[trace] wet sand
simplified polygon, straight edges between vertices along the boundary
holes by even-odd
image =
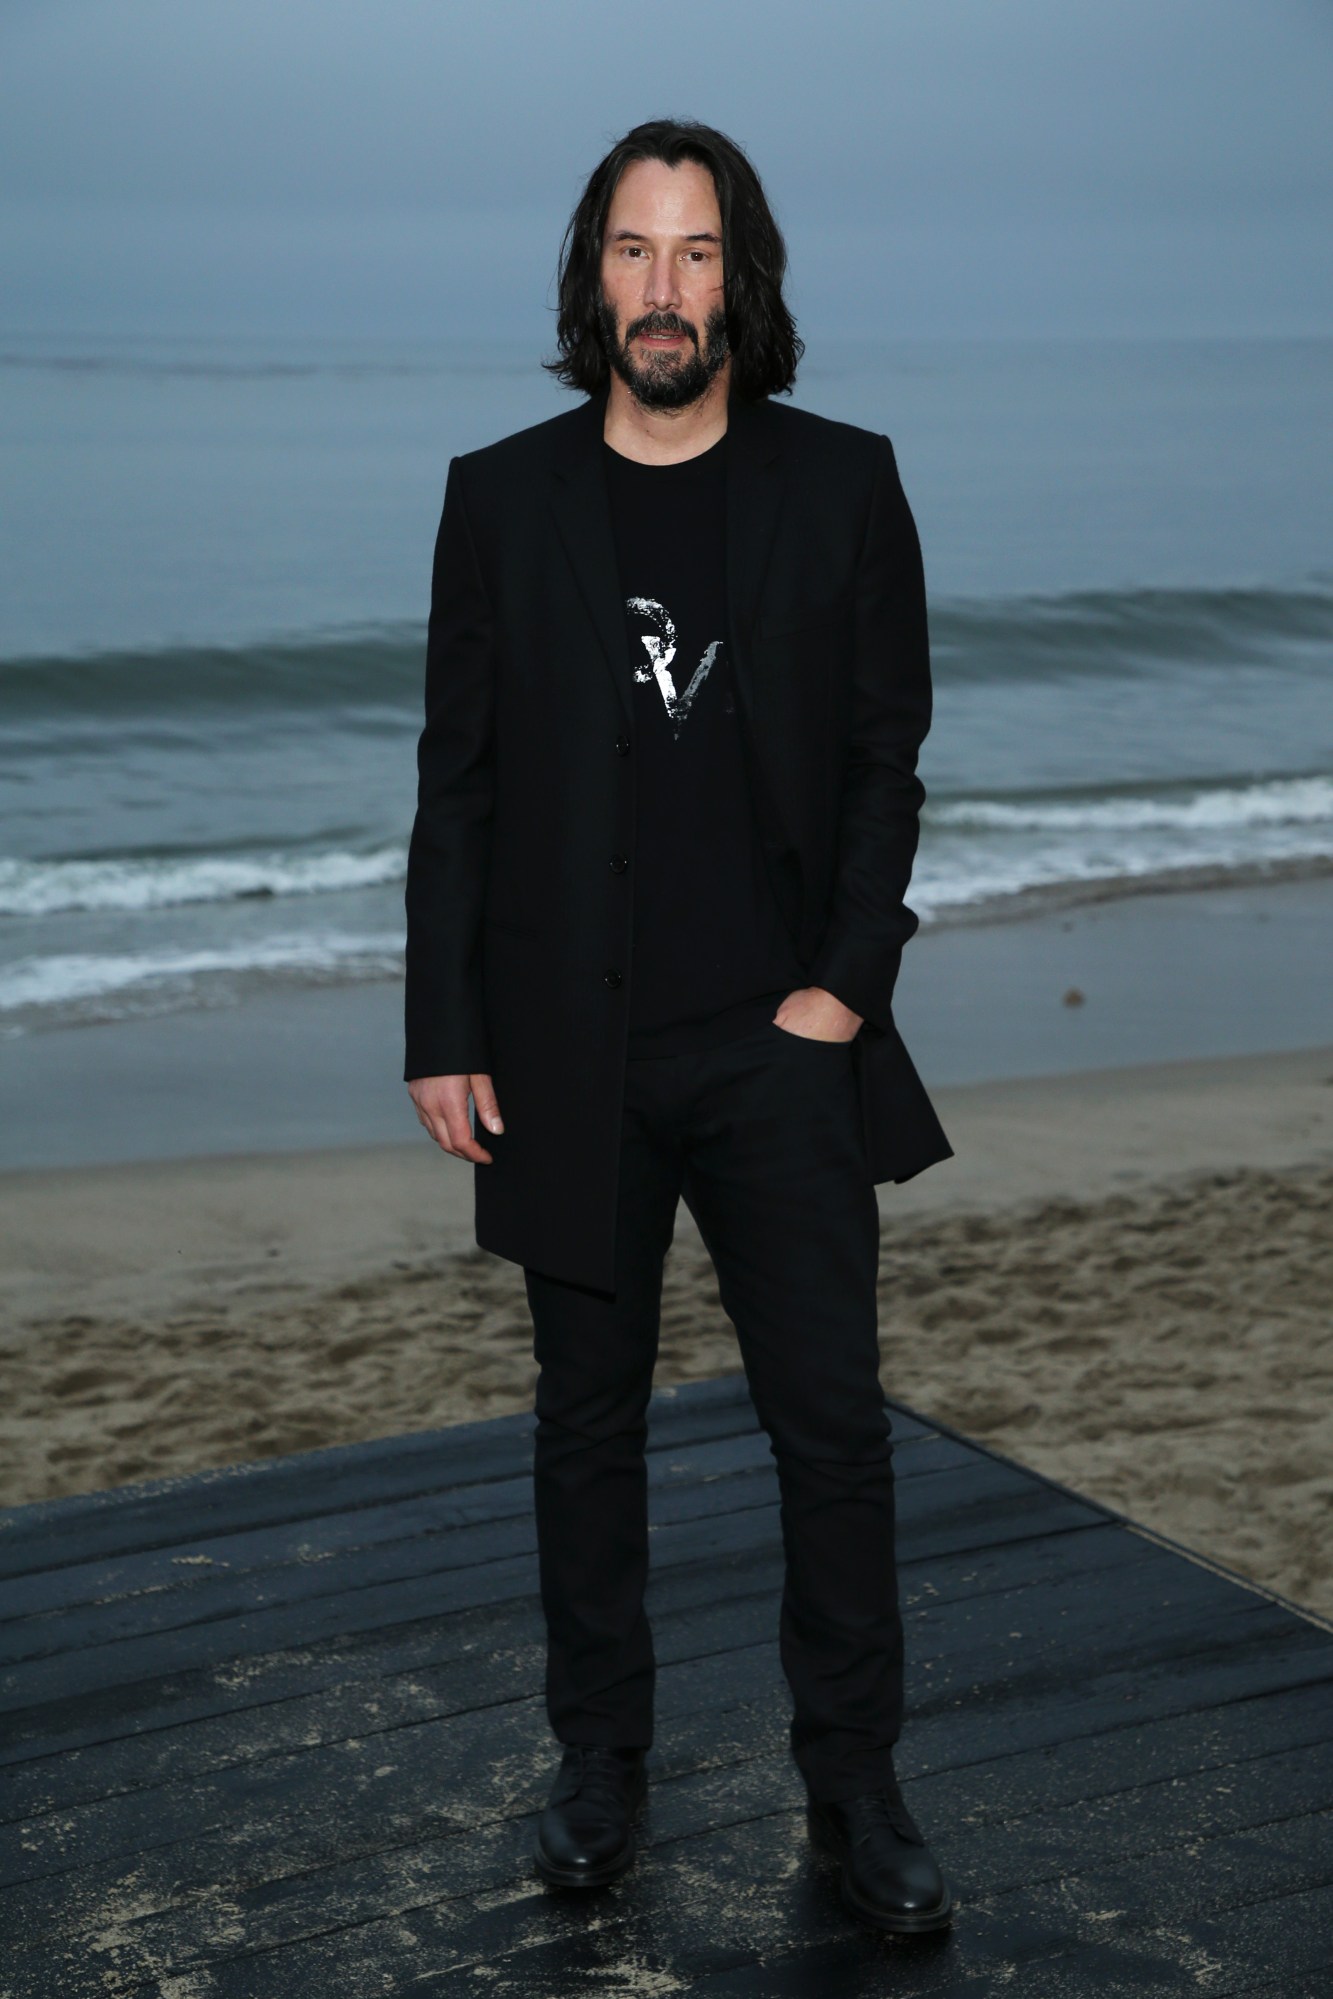
[[[931,1093],[950,1086],[1309,1048],[1327,1040],[1333,975],[1333,876],[1183,892],[1140,893],[1002,920],[923,927],[907,950],[894,997],[895,1020]],[[262,987],[236,994],[234,1003],[23,1034],[0,1022],[0,1171],[398,1144],[415,1139],[417,1127],[401,1082],[402,981],[386,979],[365,984]]]
[[[1333,1048],[957,1087],[936,1093],[958,1157],[903,1188],[882,1187],[881,1342],[887,1393],[1328,1616],[1333,1602]],[[439,1155],[421,1143],[0,1174],[0,1501],[7,1504],[530,1408],[534,1372],[521,1270],[476,1248],[471,1231],[471,1171]],[[736,1371],[740,1357],[705,1253],[683,1208],[667,1265],[659,1383]]]

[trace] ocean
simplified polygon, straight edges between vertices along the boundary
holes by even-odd
[[[0,1037],[15,1040],[95,1023],[240,1006],[281,989],[395,980],[401,972],[403,872],[413,804],[431,551],[449,457],[565,406],[533,355],[494,348],[61,342],[0,342]],[[1169,886],[1209,888],[1333,871],[1333,486],[1333,341],[824,343],[812,338],[796,402],[889,433],[924,544],[937,706],[921,769],[929,792],[912,900],[925,928],[992,921]]]

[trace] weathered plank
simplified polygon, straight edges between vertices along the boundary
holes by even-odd
[[[528,1555],[465,1574],[467,1587],[456,1581],[447,1610],[365,1633],[352,1630],[314,1644],[246,1656],[36,1703],[3,1719],[5,1742],[0,1764],[66,1754],[101,1741],[151,1733],[209,1715],[268,1709],[318,1688],[431,1669],[462,1657],[474,1664],[518,1642],[537,1642],[539,1620],[533,1559]],[[1039,1519],[1025,1532],[985,1547],[903,1565],[902,1582],[907,1603],[1037,1582],[1051,1563],[1063,1570],[1139,1559],[1145,1544],[1096,1517],[1094,1524],[1041,1533]],[[659,1616],[765,1591],[774,1604],[781,1581],[781,1551],[777,1541],[750,1538],[731,1548],[719,1537],[702,1560],[655,1567],[648,1584]],[[1058,1546],[1068,1535],[1074,1552],[1066,1557]]]
[[[775,1639],[781,1556],[774,1473],[740,1376],[655,1397],[650,1463],[659,1731],[639,1869],[602,1895],[573,1900],[548,1893],[531,1875],[531,1829],[556,1760],[541,1702],[542,1650],[530,1516],[530,1417],[34,1508],[0,1532],[18,1612],[6,1635],[0,1998],[264,1999],[483,1991],[510,1999],[584,1993],[977,1995],[1022,1988],[1055,1999],[1184,1992],[1324,1999],[1333,1906],[1333,1639],[1314,1622],[949,1431],[893,1408],[910,1693],[899,1772],[962,1898],[953,1930],[938,1938],[885,1939],[848,1924],[827,1867],[809,1851]]]
[[[320,1929],[302,1934],[299,1904],[310,1884],[294,1880],[288,1895],[239,1883],[217,1894],[185,1889],[177,1906],[161,1915],[143,1915],[130,1894],[105,1908],[96,1947],[106,1991],[132,1991],[180,1965],[211,1999],[261,1999],[330,1989],[395,1992],[460,1990],[474,1965],[491,1967],[485,1988],[537,1999],[575,1968],[625,1980],[652,1963],[686,1990],[740,1975],[742,1992],[766,1989],[744,1977],[787,1963],[808,1980],[829,1961],[884,1965],[885,1940],[850,1936],[827,1870],[809,1851],[799,1807],[735,1816],[730,1773],[722,1773],[709,1805],[693,1800],[706,1831],[679,1833],[672,1823],[672,1786],[663,1784],[646,1823],[647,1851],[636,1876],[576,1911],[555,1906],[525,1872],[528,1828],[509,1821],[473,1838],[421,1846],[413,1855],[372,1854],[329,1877]],[[1127,1840],[1109,1861],[1068,1846],[1054,1859],[1042,1828],[1005,1827],[1005,1835],[942,1831],[936,1840],[956,1879],[962,1904],[951,1937],[930,1952],[888,1942],[897,1991],[954,1994],[961,1976],[1002,1981],[1052,1973],[1035,1990],[1072,1993],[1198,1991],[1200,1969],[1227,1970],[1233,1979],[1310,1974],[1327,1963],[1316,1922],[1329,1885],[1325,1818],[1307,1812],[1259,1828],[1169,1840],[1169,1825],[1145,1848]],[[479,1892],[470,1883],[474,1850],[483,1846],[499,1889]],[[361,1918],[361,1892],[372,1883],[393,1911]],[[913,1807],[930,1819],[928,1789],[912,1792]]]
[[[1135,1783],[1125,1784],[1126,1742],[1113,1735],[1069,1739],[1057,1757],[999,1753],[986,1764],[936,1765],[920,1788],[939,1836],[959,1854],[959,1841],[986,1844],[986,1828],[1006,1847],[1021,1821],[1025,1856],[1014,1886],[1023,1884],[1038,1831],[1055,1862],[1077,1847],[1085,1863],[1103,1846],[1111,1859],[1159,1838],[1207,1837],[1261,1820],[1279,1796],[1284,1817],[1325,1808],[1333,1785],[1327,1689],[1291,1704],[1270,1696],[1262,1725],[1244,1722],[1236,1707],[1155,1724],[1149,1755],[1134,1741]],[[419,1892],[432,1872],[451,1894],[496,1892],[504,1885],[505,1841],[499,1841],[500,1872],[485,1871],[499,1828],[539,1804],[542,1783],[528,1784],[526,1797],[499,1797],[485,1774],[468,1793],[477,1814],[470,1825],[457,1827],[458,1807],[442,1823],[428,1783],[381,1800],[391,1817],[382,1824],[356,1816],[357,1835],[317,1824],[303,1837],[299,1821],[324,1809],[345,1821],[349,1765],[386,1770],[395,1746],[381,1738],[367,1758],[348,1753],[313,1783],[285,1782],[281,1769],[260,1798],[237,1792],[212,1833],[183,1834],[137,1850],[133,1866],[83,1859],[7,1904],[20,1912],[12,1932],[99,1922],[132,1883],[140,1922],[151,1911],[150,1881],[158,1881],[159,1914],[170,1915],[187,1885],[239,1879],[270,1884],[261,1902],[316,1930],[341,1869],[364,1917],[383,1912],[374,1902],[407,1872]],[[757,1756],[732,1755],[737,1710],[713,1720],[708,1763],[687,1771],[677,1745],[655,1759],[654,1842],[705,1836],[710,1829],[789,1807],[794,1783],[780,1746]],[[512,1775],[553,1755],[532,1756],[533,1715],[528,1711],[492,1728],[491,1763]],[[485,1769],[487,1736],[484,1726],[465,1751],[456,1746],[446,1766],[459,1773]],[[91,1854],[97,1831],[87,1817],[64,1821],[61,1834],[70,1854]],[[450,1837],[469,1842],[466,1853],[451,1852]],[[699,1731],[691,1731],[689,1755],[699,1754]],[[767,1733],[781,1736],[775,1713]]]
[[[516,1772],[539,1784],[552,1756],[541,1722],[537,1689],[474,1689],[469,1704],[440,1715],[267,1755],[249,1765],[232,1764],[200,1778],[172,1781],[0,1827],[0,1885],[67,1872],[73,1853],[86,1860],[129,1854],[253,1821],[247,1864],[253,1872],[264,1849],[301,1868],[326,1864],[350,1841],[372,1845],[404,1836],[403,1827],[455,1825],[503,1813],[512,1801]],[[1057,1644],[1036,1642],[1033,1658],[1010,1663],[999,1640],[1008,1607],[1001,1598],[985,1628],[958,1641],[945,1622],[926,1647],[916,1640],[917,1671],[913,1726],[936,1769],[973,1756],[1002,1728],[1006,1742],[1048,1743],[1057,1723],[1073,1735],[1121,1721],[1127,1683],[1134,1682],[1137,1705],[1203,1644],[1213,1656],[1256,1643],[1255,1620],[1273,1624],[1264,1610],[1219,1608],[1206,1615],[1195,1602],[1172,1604],[1148,1589],[1154,1627],[1150,1638],[1108,1605],[1101,1621]],[[662,1726],[690,1717],[688,1735],[696,1753],[710,1758],[732,1749],[731,1712],[738,1703],[779,1712],[782,1702],[770,1606],[756,1606],[726,1649],[695,1651],[661,1663],[657,1707]],[[466,1794],[442,1815],[436,1804],[440,1771],[466,1772]],[[395,1781],[380,1794],[367,1772],[392,1769]]]
[[[493,1478],[508,1479],[530,1458],[533,1416],[522,1414],[364,1443],[330,1447],[241,1465],[0,1510],[0,1578],[61,1568],[69,1562],[155,1547],[172,1547],[243,1527],[299,1521]],[[667,1451],[682,1443],[755,1431],[755,1417],[743,1376],[654,1391],[649,1409],[649,1451]],[[888,1405],[895,1443],[934,1427],[892,1401]]]
[[[224,1680],[209,1704],[207,1673],[162,1682],[160,1711],[147,1707],[143,1684],[123,1732],[97,1732],[86,1700],[64,1701],[25,1713],[27,1756],[15,1741],[0,1794],[0,1821],[27,1816],[32,1809],[57,1810],[89,1798],[275,1752],[285,1746],[375,1733],[377,1728],[431,1717],[475,1702],[478,1661],[484,1662],[489,1694],[496,1700],[539,1688],[543,1656],[535,1608],[529,1598],[518,1598],[441,1620],[404,1646],[369,1649],[345,1657],[343,1676],[319,1686],[319,1674],[277,1656],[263,1662],[275,1679],[256,1671],[239,1684]],[[1144,1570],[1145,1543],[1099,1526],[950,1557],[903,1570],[902,1599],[913,1647],[915,1614],[959,1597],[1004,1592],[1012,1605],[1068,1576],[1085,1583],[1094,1569],[1106,1584],[1115,1569]],[[716,1566],[685,1565],[650,1578],[649,1596],[660,1660],[724,1644],[735,1633],[734,1608],[758,1597],[771,1624],[782,1582],[781,1550],[767,1544]],[[117,1711],[111,1707],[101,1726],[114,1731]]]
[[[99,1638],[96,1617],[58,1653],[12,1663],[0,1673],[0,1715],[22,1709],[34,1701],[133,1681],[149,1670],[174,1671],[285,1646],[302,1645],[352,1629],[362,1632],[417,1619],[426,1611],[442,1611],[459,1599],[478,1601],[470,1571],[482,1570],[481,1593],[485,1597],[487,1565],[532,1551],[535,1546],[530,1514],[493,1522],[484,1518],[459,1524],[450,1534],[330,1565],[326,1582],[321,1570],[312,1595],[286,1599],[259,1591],[254,1606],[140,1636]],[[998,1460],[977,1457],[950,1474],[948,1505],[915,1494],[919,1480],[904,1479],[898,1505],[900,1545],[907,1560],[989,1545],[1040,1526],[1089,1523],[1098,1510],[1081,1501],[1054,1493]],[[705,1559],[724,1549],[772,1539],[778,1528],[775,1488],[765,1467],[728,1483],[737,1505],[728,1511],[697,1510],[689,1496],[662,1491],[654,1524],[653,1559],[661,1565]]]
[[[422,1541],[428,1558],[432,1539],[468,1527],[531,1522],[531,1473],[517,1475],[291,1523],[284,1522],[189,1542],[182,1548],[155,1548],[100,1562],[68,1565],[57,1571],[10,1578],[4,1586],[6,1624],[0,1632],[0,1662],[11,1663],[87,1642],[86,1625],[103,1638],[221,1614],[228,1607],[256,1602],[265,1587],[284,1602],[319,1589],[301,1579],[313,1566],[337,1558],[339,1575],[355,1582],[360,1570],[382,1575],[404,1543]],[[649,1493],[691,1491],[676,1501],[672,1517],[737,1510],[776,1496],[775,1473],[766,1437],[752,1432],[700,1443],[689,1441],[650,1455]],[[896,1481],[952,1471],[977,1459],[963,1443],[925,1433],[894,1455]],[[476,1559],[488,1559],[484,1538]]]

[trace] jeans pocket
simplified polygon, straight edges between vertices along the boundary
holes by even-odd
[[[849,1049],[853,1044],[855,1039],[835,1040],[799,1034],[782,1026],[776,1020],[770,1020],[769,1026],[790,1041],[824,1049]]]

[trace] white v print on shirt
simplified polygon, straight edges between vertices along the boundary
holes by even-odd
[[[709,644],[683,693],[677,694],[675,680],[669,669],[676,655],[676,626],[665,608],[659,601],[646,597],[630,596],[626,601],[628,610],[636,616],[652,620],[655,629],[639,634],[648,656],[646,662],[635,662],[634,681],[642,685],[655,678],[662,695],[674,737],[678,739],[681,728],[722,644],[720,639]]]

